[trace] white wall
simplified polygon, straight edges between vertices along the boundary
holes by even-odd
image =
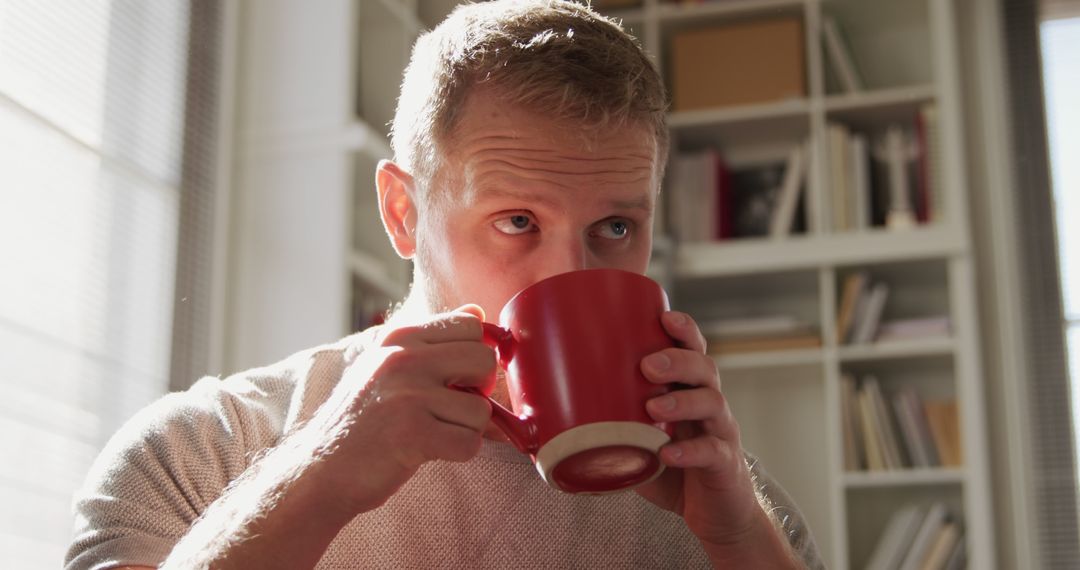
[[[962,0],[959,22],[966,117],[972,228],[977,257],[987,413],[998,544],[998,560],[1002,568],[1040,568],[1041,563],[1037,549],[1033,547],[1033,507],[1028,450],[1028,405],[1024,383],[1026,372],[1019,310],[1018,239],[1013,217],[1015,193],[1013,182],[1010,113],[1005,65],[1005,50],[999,1]]]

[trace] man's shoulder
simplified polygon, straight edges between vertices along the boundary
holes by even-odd
[[[237,475],[258,452],[276,444],[291,426],[306,419],[306,410],[318,406],[332,390],[346,364],[348,352],[365,341],[365,331],[344,338],[336,342],[300,351],[272,365],[254,368],[222,378],[210,376],[198,380],[189,389],[164,395],[135,414],[111,437],[92,468],[88,481],[111,479],[118,474],[115,470],[128,468],[139,462],[178,469],[190,462],[201,464],[211,460],[231,475]]]
[[[241,421],[246,417],[257,416],[271,423],[278,433],[284,432],[313,413],[312,407],[322,403],[337,384],[346,367],[373,341],[378,329],[372,328],[352,334],[334,342],[299,351],[273,364],[249,369],[224,378],[204,377],[180,394],[173,406]]]
[[[299,351],[273,364],[248,369],[225,377],[207,376],[200,379],[186,390],[164,395],[132,417],[117,435],[132,438],[169,438],[185,432],[224,433],[254,447],[271,444],[294,424],[305,419],[314,410],[306,409],[321,403],[330,393],[348,364],[369,343],[370,329],[343,338],[337,341]]]

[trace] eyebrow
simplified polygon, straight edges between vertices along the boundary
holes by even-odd
[[[498,198],[507,198],[514,199],[525,202],[537,202],[545,205],[549,207],[553,207],[557,206],[556,201],[549,197],[544,195],[517,191],[501,187],[489,187],[478,190],[478,194],[481,199]]]
[[[505,188],[486,188],[478,192],[481,198],[507,198],[519,200],[525,202],[539,203],[549,207],[555,207],[559,204],[551,198],[542,194],[517,191]],[[608,205],[613,209],[624,210],[640,210],[647,213],[652,211],[650,198],[646,195],[632,199],[617,199],[609,201]]]

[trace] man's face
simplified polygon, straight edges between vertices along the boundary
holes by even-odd
[[[650,257],[652,216],[657,192],[656,169],[656,145],[648,129],[626,128],[584,135],[580,127],[552,122],[537,114],[500,103],[496,95],[480,89],[469,97],[435,185],[430,190],[417,219],[417,261],[425,280],[432,311],[448,310],[466,303],[478,303],[493,322],[504,305],[518,291],[549,276],[580,269],[612,267],[644,274]]]

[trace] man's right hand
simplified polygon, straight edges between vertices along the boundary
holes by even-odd
[[[487,395],[494,388],[496,365],[494,350],[482,342],[483,311],[477,305],[467,305],[452,312],[438,315],[426,323],[382,331],[380,345],[365,347],[345,371],[337,388],[312,421],[325,427],[329,444],[322,459],[324,469],[317,469],[335,495],[354,515],[380,506],[425,463],[433,460],[466,461],[476,455],[491,417],[491,406],[486,398],[450,387],[475,388]]]
[[[478,395],[449,387],[474,388],[489,394],[495,381],[495,351],[482,343],[482,309],[471,304],[418,325],[384,329],[378,344],[357,350],[330,397],[307,423],[288,435],[241,476],[204,514],[178,543],[162,568],[313,568],[341,528],[359,514],[382,505],[428,460],[466,461],[477,453],[492,412],[488,400]]]

